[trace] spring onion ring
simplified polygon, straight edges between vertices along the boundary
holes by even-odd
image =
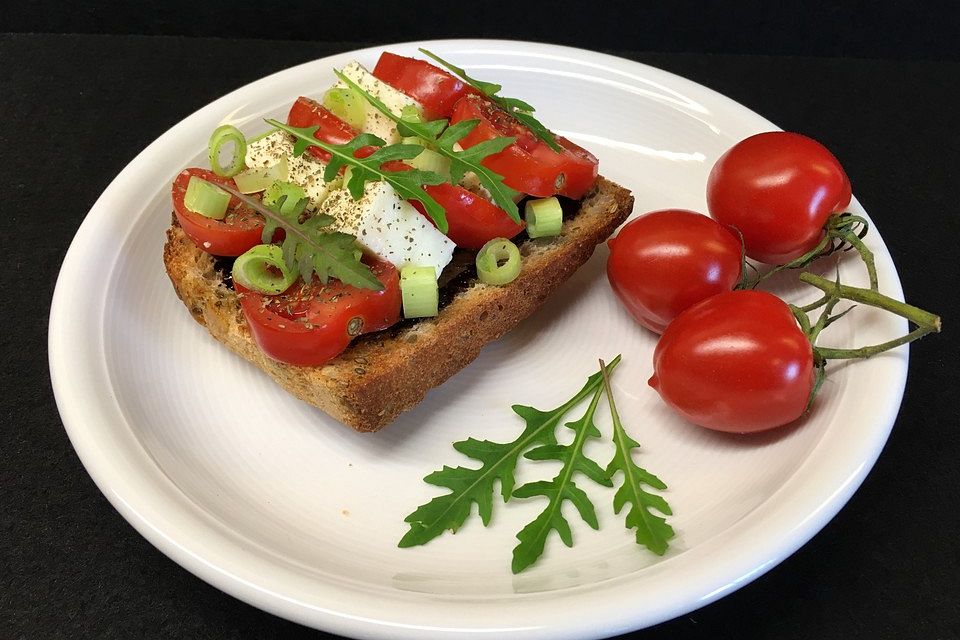
[[[236,258],[233,266],[232,275],[235,282],[246,288],[268,295],[276,295],[284,292],[296,281],[297,275],[290,270],[284,262],[281,247],[271,244],[261,244],[254,247]]]
[[[476,258],[477,275],[482,283],[494,285],[505,285],[516,279],[521,269],[521,256],[519,250],[515,244],[506,238],[496,238],[487,242],[481,249]]]
[[[242,171],[245,165],[246,147],[246,141],[242,133],[235,127],[231,125],[222,125],[214,130],[210,138],[208,148],[208,157],[212,171],[222,177],[232,177]],[[229,142],[234,142],[233,155],[230,164],[225,167],[221,165],[219,156],[223,145]]]

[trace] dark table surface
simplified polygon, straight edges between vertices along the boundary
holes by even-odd
[[[53,400],[46,358],[46,323],[58,269],[75,230],[98,195],[133,156],[172,125],[217,96],[271,72],[362,44],[341,42],[230,41],[225,39],[122,36],[0,35],[0,150],[0,208],[5,222],[0,279],[8,301],[4,315],[0,445],[0,638],[313,638],[330,637],[261,612],[222,593],[186,572],[147,543],[113,510],[83,469],[65,434]],[[732,97],[783,127],[818,138],[842,160],[860,200],[875,221],[898,265],[908,301],[943,314],[947,331],[912,347],[909,379],[900,415],[886,448],[865,483],[839,515],[807,545],[763,577],[713,605],[631,636],[642,638],[892,638],[943,639],[960,637],[960,551],[960,496],[957,339],[960,224],[958,202],[960,63],[715,55],[611,51],[688,77]]]

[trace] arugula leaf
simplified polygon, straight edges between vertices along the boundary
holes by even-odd
[[[490,193],[494,203],[505,211],[511,219],[519,224],[520,220],[519,210],[513,198],[520,193],[504,184],[503,177],[481,164],[486,157],[501,151],[516,141],[516,137],[499,137],[479,143],[467,149],[459,151],[454,150],[454,145],[467,135],[479,124],[479,120],[462,121],[449,127],[446,118],[426,122],[398,116],[381,101],[340,72],[336,70],[337,77],[355,91],[361,95],[375,108],[397,124],[398,132],[404,136],[415,136],[421,138],[451,160],[451,178],[454,183],[459,182],[468,170],[477,175],[479,181]]]
[[[601,359],[601,371],[612,418],[614,430],[613,437],[616,447],[615,455],[608,465],[605,472],[608,479],[612,480],[615,474],[619,471],[623,473],[623,483],[614,496],[614,512],[618,514],[626,504],[630,505],[625,521],[626,528],[636,528],[635,542],[662,556],[668,547],[668,541],[676,534],[665,518],[652,513],[651,508],[666,516],[672,515],[672,511],[665,499],[644,489],[643,484],[661,491],[668,487],[659,478],[640,467],[633,461],[632,450],[641,446],[627,434],[622,424],[614,402],[607,376]]]
[[[261,238],[263,243],[269,243],[278,227],[285,230],[285,238],[281,246],[287,267],[296,272],[305,282],[309,282],[314,272],[324,284],[331,276],[346,284],[365,289],[383,290],[383,285],[374,275],[368,266],[361,262],[359,249],[354,236],[339,232],[327,232],[322,229],[332,223],[334,218],[320,213],[301,220],[309,200],[303,197],[288,213],[280,213],[287,197],[281,197],[274,208],[267,207],[258,200],[243,194],[228,185],[211,183],[238,198],[245,204],[263,215],[265,222]]]
[[[444,60],[435,54],[421,47],[419,51],[428,56],[460,77],[469,84],[477,89],[493,102],[510,113],[526,126],[555,152],[562,152],[563,148],[558,144],[553,134],[541,123],[531,115],[536,109],[522,100],[495,95],[502,89],[501,85],[477,80],[471,77],[463,69]]]
[[[444,208],[423,190],[423,185],[434,185],[446,182],[444,177],[434,172],[420,170],[402,171],[383,170],[380,165],[391,160],[406,160],[417,156],[424,149],[419,145],[407,145],[401,144],[385,146],[386,142],[373,134],[362,133],[347,143],[337,145],[318,140],[313,136],[319,126],[297,128],[272,119],[266,119],[267,123],[296,137],[293,154],[299,157],[309,146],[316,146],[332,154],[324,173],[324,181],[333,181],[342,166],[352,166],[350,180],[346,186],[355,199],[361,198],[367,181],[387,181],[403,199],[421,201],[427,214],[442,233],[449,231]],[[366,158],[356,158],[353,153],[364,146],[379,146],[378,150]]]
[[[586,412],[579,420],[565,424],[577,434],[570,445],[546,444],[527,452],[524,457],[533,460],[557,460],[563,462],[561,470],[552,481],[539,481],[522,485],[513,492],[513,497],[526,498],[537,496],[547,497],[549,501],[544,510],[515,536],[521,542],[513,549],[512,570],[515,575],[534,563],[543,553],[546,541],[551,531],[556,531],[567,548],[573,545],[573,539],[570,527],[561,510],[563,502],[568,500],[573,503],[583,520],[596,531],[599,527],[594,507],[586,493],[575,484],[572,477],[578,472],[604,486],[612,487],[612,482],[598,464],[583,453],[584,444],[588,438],[599,438],[601,434],[594,424],[593,419],[603,388],[598,387]],[[526,410],[534,410],[530,407],[522,408]]]
[[[404,519],[411,527],[397,545],[402,548],[425,544],[448,530],[456,532],[470,515],[473,503],[477,504],[479,516],[484,526],[488,526],[491,519],[495,481],[499,481],[501,496],[506,503],[514,493],[515,478],[514,473],[520,454],[533,445],[557,445],[555,429],[563,416],[573,407],[600,388],[602,380],[600,372],[589,377],[583,388],[566,403],[550,411],[541,411],[532,407],[516,405],[512,408],[525,422],[525,429],[514,441],[501,443],[471,438],[453,444],[455,450],[481,463],[481,468],[453,467],[446,466],[426,476],[424,482],[449,489],[449,493],[438,496],[420,506]],[[619,354],[607,367],[611,371],[620,361]]]

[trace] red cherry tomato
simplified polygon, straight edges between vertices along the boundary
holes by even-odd
[[[466,120],[479,120],[478,125],[459,142],[462,147],[469,148],[483,141],[503,136],[512,136],[518,138],[516,142],[500,152],[489,156],[483,160],[483,165],[503,176],[507,185],[521,192],[538,197],[546,197],[557,194],[576,199],[583,197],[593,184],[597,175],[598,162],[594,156],[568,140],[557,136],[557,140],[565,150],[559,153],[553,151],[511,115],[486,100],[471,95],[462,99],[455,105],[451,118],[451,125]]]
[[[651,212],[635,219],[622,228],[616,237],[608,241],[610,252],[607,263],[607,275],[613,289],[622,303],[640,324],[660,334],[679,313],[698,302],[715,294],[732,290],[740,280],[742,265],[740,241],[733,233],[709,217],[691,211],[672,209]]]
[[[792,422],[803,414],[814,384],[814,368],[812,347],[787,305],[773,294],[752,290],[738,290],[712,296],[681,313],[664,331],[654,351],[654,374],[648,382],[674,410],[693,423],[714,430],[740,433],[762,431]]]
[[[314,100],[301,96],[292,106],[288,115],[287,122],[290,126],[301,128],[315,126],[319,127],[314,134],[317,139],[332,144],[345,144],[358,135],[358,131]],[[307,152],[324,163],[329,162],[331,155],[319,147],[312,146],[307,148]],[[376,147],[363,147],[354,154],[358,157],[365,157],[374,151]],[[360,155],[362,151],[366,155]]]
[[[379,59],[373,71],[373,75],[419,102],[423,108],[427,119],[436,119],[450,116],[455,103],[465,95],[479,95],[478,91],[455,76],[426,61],[384,52]]]
[[[220,256],[238,256],[261,242],[263,223],[262,217],[235,197],[231,197],[226,216],[223,220],[215,220],[194,212],[187,208],[184,203],[184,197],[191,176],[196,176],[215,183],[226,185],[236,188],[235,182],[230,178],[221,177],[209,170],[198,168],[187,168],[179,174],[172,185],[172,198],[175,215],[183,231],[199,248],[208,253]]]
[[[719,159],[710,173],[707,189],[707,198],[710,215],[722,224],[735,227],[742,233],[747,256],[771,264],[784,264],[812,250],[823,236],[823,228],[830,215],[844,210],[850,204],[851,188],[849,180],[838,160],[821,144],[800,134],[776,131],[754,135],[736,144]]]
[[[332,279],[325,285],[314,279],[309,285],[299,281],[282,294],[274,296],[263,295],[235,284],[240,300],[243,313],[255,341],[262,351],[271,358],[290,364],[308,366],[318,366],[324,364],[344,351],[355,336],[385,329],[397,322],[400,316],[401,300],[398,270],[386,261],[374,260],[370,266],[374,274],[384,286],[384,290],[376,291],[356,288]]]

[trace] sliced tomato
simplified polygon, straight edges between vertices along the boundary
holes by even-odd
[[[525,224],[514,222],[505,211],[483,197],[457,185],[446,183],[424,187],[426,192],[444,208],[449,226],[447,236],[459,247],[478,251],[485,243],[494,238],[512,238],[524,229]]]
[[[574,199],[580,199],[589,191],[596,181],[598,174],[598,159],[590,152],[562,136],[555,136],[556,141],[564,150],[559,153],[554,151],[546,144],[541,141],[531,152],[534,157],[544,164],[555,166],[561,177],[558,182],[557,194]]]
[[[287,122],[290,126],[301,128],[315,126],[319,127],[314,134],[317,139],[330,144],[345,144],[361,133],[314,100],[301,96],[292,106],[288,115]],[[307,148],[307,152],[322,162],[329,162],[331,155],[319,147],[312,146]],[[366,156],[373,152],[376,147],[363,147],[356,152],[357,157],[361,157],[360,152],[366,150]]]
[[[325,285],[315,278],[309,284],[299,281],[282,294],[275,296],[262,295],[236,284],[243,312],[254,339],[262,351],[271,358],[290,364],[306,366],[318,366],[324,364],[343,352],[356,335],[383,330],[396,323],[400,319],[401,297],[398,271],[392,264],[371,257],[369,264],[374,274],[384,286],[382,292],[357,288],[332,279]]]
[[[466,120],[478,119],[480,123],[459,143],[466,149],[486,140],[502,136],[513,136],[517,141],[499,153],[486,157],[483,164],[504,177],[504,182],[513,188],[536,197],[546,197],[557,194],[575,199],[582,198],[593,185],[598,174],[598,161],[592,154],[565,138],[557,136],[556,140],[563,148],[563,152],[555,152],[514,117],[490,102],[474,96],[468,96],[457,103],[451,117],[451,124]]]
[[[215,183],[236,187],[235,183],[232,179],[219,176],[209,170],[200,168],[188,168],[181,172],[174,181],[172,187],[172,198],[175,215],[183,231],[199,248],[208,253],[220,256],[238,256],[254,246],[261,243],[263,220],[260,215],[235,197],[231,197],[226,216],[223,220],[215,220],[194,212],[187,208],[184,203],[184,196],[191,176],[196,176]]]
[[[444,70],[426,61],[384,52],[379,59],[373,71],[374,76],[414,99],[422,105],[425,116],[429,119],[449,117],[456,102],[466,95],[480,95],[476,89]]]
[[[547,197],[555,194],[560,173],[558,169],[542,162],[533,156],[526,148],[532,149],[536,146],[535,137],[507,113],[477,96],[467,96],[456,103],[451,116],[451,125],[466,120],[479,120],[477,126],[458,143],[463,147],[468,148],[484,141],[503,136],[517,136],[517,141],[500,152],[486,157],[482,164],[504,177],[505,184],[519,191],[538,197]]]

